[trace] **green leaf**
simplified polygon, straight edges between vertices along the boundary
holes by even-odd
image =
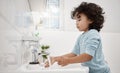
[[[47,55],[43,55],[41,56],[45,59],[47,59]]]

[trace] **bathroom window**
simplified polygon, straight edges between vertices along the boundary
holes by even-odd
[[[22,28],[23,27],[26,29],[27,28],[31,30],[35,30],[33,29],[38,30],[44,29],[46,30],[51,29],[49,30],[53,29],[52,30],[56,29],[54,30],[58,29],[57,30],[61,29],[60,30],[64,28],[62,28],[63,24],[63,21],[62,23],[63,19],[63,1],[65,0],[28,0],[28,5],[29,9],[28,12],[24,13],[25,12],[18,14],[20,15],[18,15],[15,17],[19,19],[17,20],[16,21],[18,26]]]
[[[60,27],[60,0],[46,0],[46,12],[44,13],[45,17],[44,15],[43,20],[42,22],[44,23],[42,23],[44,28],[53,29],[59,29]]]

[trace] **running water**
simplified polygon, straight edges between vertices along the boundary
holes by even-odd
[[[50,56],[48,54],[47,58],[49,63],[49,68],[50,68],[52,64],[51,63]]]

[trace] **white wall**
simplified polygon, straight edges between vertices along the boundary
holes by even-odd
[[[13,69],[17,68],[17,67],[20,63],[20,59],[19,61],[20,55],[20,42],[16,40],[20,39],[21,35],[21,32],[16,25],[17,25],[16,20],[17,18],[18,20],[17,15],[20,13],[24,13],[29,11],[27,0],[0,0],[0,71],[8,69]]]
[[[120,41],[120,33],[102,33],[101,36],[102,36],[103,48],[104,53],[109,65],[111,69],[112,73],[119,73],[120,63],[119,65],[120,59],[119,53],[120,43],[119,45]]]

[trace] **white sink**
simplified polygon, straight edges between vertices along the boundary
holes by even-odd
[[[89,68],[84,66],[82,66],[79,64],[73,64],[66,66],[62,67],[56,64],[55,64],[48,68],[42,68],[38,65],[39,66],[35,66],[37,67],[35,68],[30,69],[32,68],[28,68],[28,64],[26,64],[22,66],[18,69],[18,72],[23,73],[89,73]]]

